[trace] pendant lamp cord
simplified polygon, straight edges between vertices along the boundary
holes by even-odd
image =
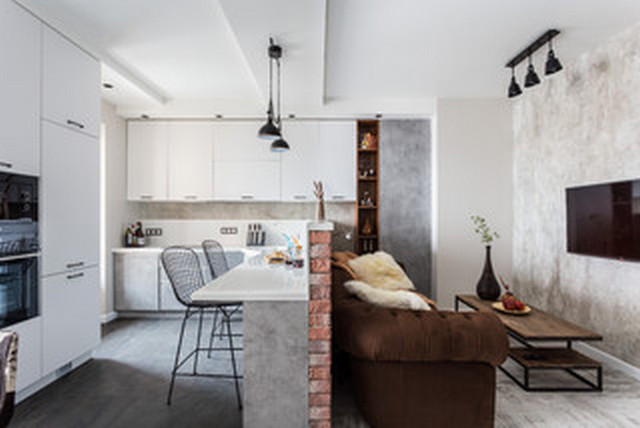
[[[278,92],[277,99],[277,121],[280,131],[282,131],[281,114],[281,99],[282,95],[281,74],[281,64],[280,59],[276,59],[277,73]]]

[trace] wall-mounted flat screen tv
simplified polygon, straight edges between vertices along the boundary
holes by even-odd
[[[619,259],[640,261],[640,180],[635,180],[568,188],[566,192],[567,216],[567,244],[569,252],[579,254]]]

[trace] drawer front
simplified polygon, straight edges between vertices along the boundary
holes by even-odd
[[[100,339],[100,323],[99,319],[100,307],[99,298],[98,268],[93,268],[47,277],[42,280],[43,357],[43,373],[47,374],[52,372],[76,358],[98,346]]]

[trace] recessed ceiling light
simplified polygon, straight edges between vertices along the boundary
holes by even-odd
[[[101,85],[106,89],[113,89],[114,87],[114,85],[110,83],[106,82]]]

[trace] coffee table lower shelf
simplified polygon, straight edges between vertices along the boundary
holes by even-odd
[[[545,348],[528,347],[524,348],[510,348],[509,357],[524,369],[523,381],[507,370],[503,365],[498,368],[523,389],[530,392],[586,392],[590,391],[597,392],[602,391],[602,364],[570,348]],[[563,370],[580,381],[586,387],[531,387],[530,382],[530,372],[542,370]],[[574,370],[596,370],[596,383],[590,380]]]

